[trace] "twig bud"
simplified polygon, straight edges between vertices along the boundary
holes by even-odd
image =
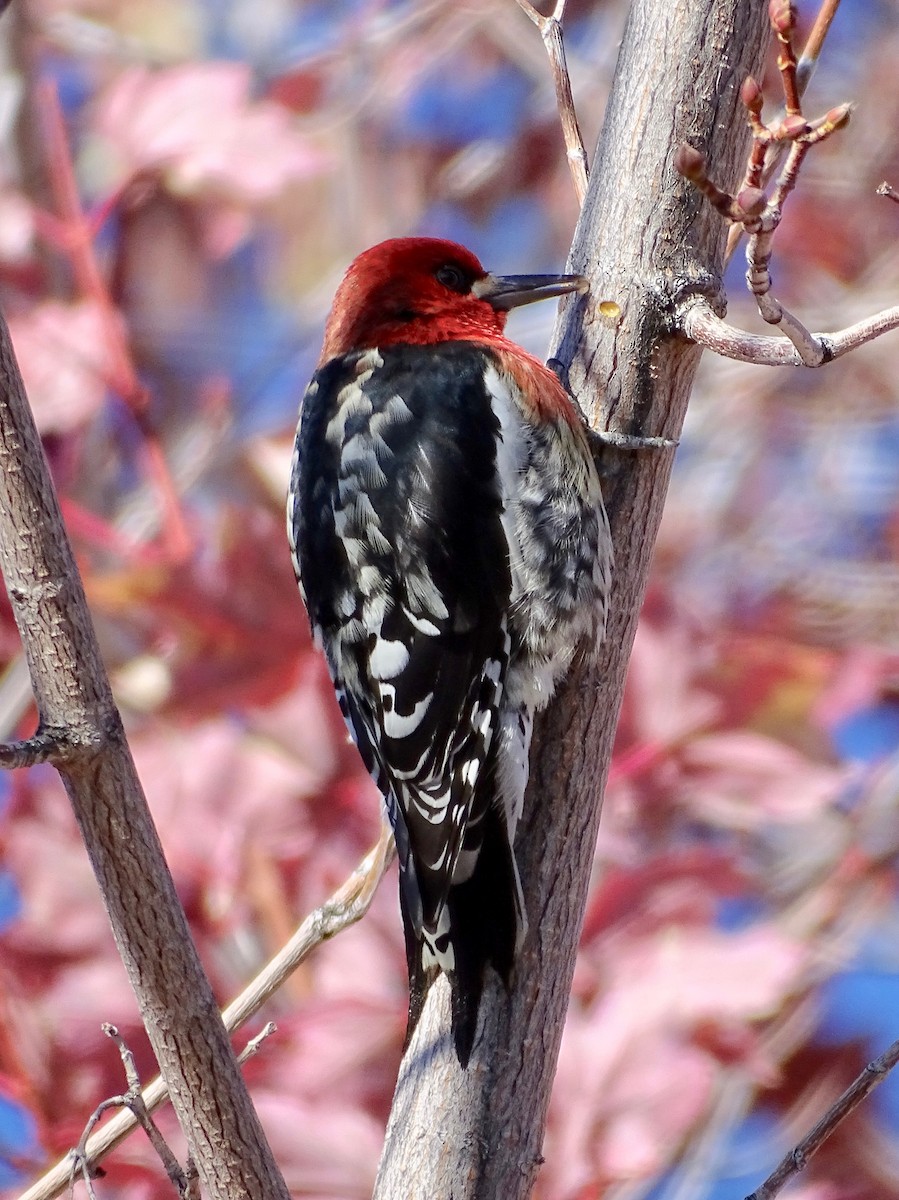
[[[736,204],[740,211],[747,217],[757,217],[761,215],[767,204],[767,198],[765,193],[762,189],[754,187],[744,187],[736,197]]]
[[[763,101],[763,96],[760,86],[752,76],[747,76],[741,87],[741,99],[745,107],[751,112],[757,114],[761,112]]]
[[[840,129],[849,123],[852,107],[851,103],[845,103],[828,111],[824,119],[826,124],[833,130]]]
[[[773,30],[780,35],[785,35],[795,28],[796,22],[796,9],[791,0],[770,0],[769,7],[769,17]]]
[[[795,141],[810,131],[810,126],[806,119],[802,116],[798,114],[791,114],[784,117],[781,123],[779,132],[782,137],[788,140]]]
[[[706,177],[706,159],[704,154],[688,144],[682,143],[676,150],[674,158],[674,167],[685,178],[695,183],[703,181]]]

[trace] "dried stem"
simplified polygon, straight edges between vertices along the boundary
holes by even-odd
[[[229,1033],[233,1033],[248,1021],[275,992],[314,948],[360,920],[368,910],[378,885],[394,855],[392,835],[385,823],[378,842],[360,863],[353,873],[322,906],[307,917],[290,940],[249,985],[222,1013],[222,1020]],[[137,1127],[137,1121],[131,1111],[122,1111],[80,1145],[77,1152],[84,1171],[91,1172],[104,1157]],[[66,1189],[71,1175],[71,1158],[67,1156],[47,1172],[20,1196],[18,1200],[52,1200]],[[142,1098],[148,1114],[156,1110],[169,1096],[162,1077],[156,1077],[143,1089]],[[269,1025],[247,1045],[237,1061],[243,1063],[274,1030],[274,1026]]]
[[[577,197],[579,207],[583,206],[588,184],[588,159],[577,119],[564,47],[562,25],[566,0],[557,0],[552,15],[544,16],[527,0],[517,0],[519,6],[540,31],[549,58],[556,93],[557,105],[565,141],[567,157]]]
[[[886,1077],[899,1061],[899,1041],[895,1041],[883,1055],[868,1064],[860,1074],[809,1133],[784,1158],[763,1184],[750,1195],[746,1200],[773,1200],[789,1180],[804,1169],[810,1159],[838,1127]]]

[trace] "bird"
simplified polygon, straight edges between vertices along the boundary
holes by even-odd
[[[384,241],[354,258],[335,294],[317,367],[301,402],[287,504],[288,536],[294,567],[316,644],[322,649],[348,730],[384,799],[398,851],[400,894],[410,985],[407,1046],[431,986],[442,971],[450,979],[452,1044],[463,1069],[471,1059],[486,971],[493,968],[508,989],[528,922],[513,842],[524,801],[533,715],[547,704],[577,653],[592,653],[604,635],[612,558],[609,526],[583,417],[554,372],[504,335],[509,309],[539,300],[584,292],[588,282],[578,275],[495,275],[466,247],[439,238],[407,237]]]

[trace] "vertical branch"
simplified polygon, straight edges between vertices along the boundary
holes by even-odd
[[[203,972],[136,773],[100,655],[84,592],[4,321],[0,317],[0,562],[25,652],[41,722],[38,735],[19,747],[18,765],[47,757],[58,765],[97,878],[117,942],[172,1101],[209,1195],[217,1200],[287,1196],[236,1063],[209,984]]]

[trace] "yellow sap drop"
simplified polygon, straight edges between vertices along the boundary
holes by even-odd
[[[602,301],[598,306],[598,310],[601,316],[611,321],[617,320],[621,315],[621,310],[619,305],[613,301]]]

